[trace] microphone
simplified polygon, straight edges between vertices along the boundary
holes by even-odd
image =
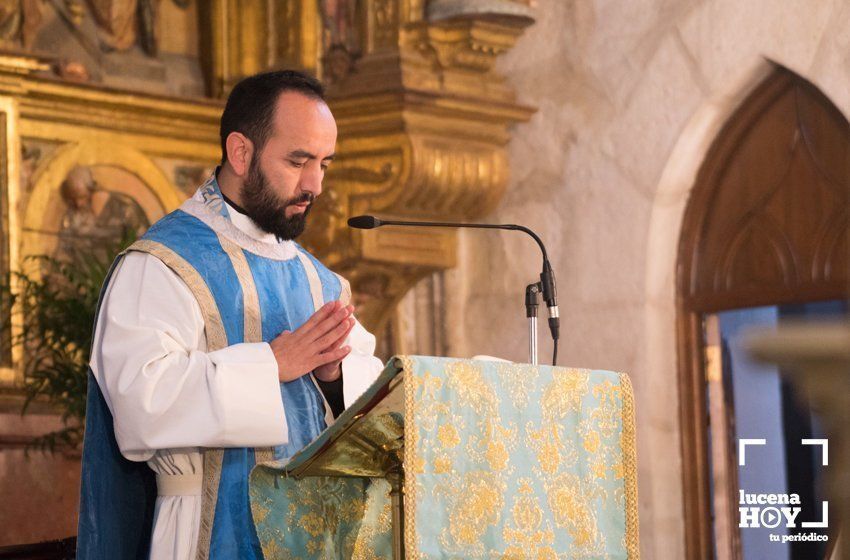
[[[548,258],[547,251],[540,237],[527,227],[514,224],[496,224],[449,222],[435,222],[392,220],[383,220],[371,215],[362,215],[348,219],[349,227],[360,229],[372,229],[386,225],[403,226],[429,227],[491,229],[521,231],[532,237],[541,249],[543,260],[542,270],[540,277],[543,299],[548,309],[548,323],[554,344],[553,359],[553,365],[557,364],[557,354],[559,335],[559,314],[554,273]]]
[[[349,227],[360,229],[371,229],[382,226],[383,222],[379,219],[373,216],[367,215],[363,215],[361,216],[353,217],[348,220]]]

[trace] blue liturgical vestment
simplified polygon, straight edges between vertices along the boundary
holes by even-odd
[[[210,351],[242,342],[269,342],[285,330],[297,330],[324,302],[349,297],[347,283],[298,246],[295,258],[280,259],[252,250],[257,242],[233,228],[214,177],[199,189],[204,201],[197,196],[153,225],[128,251],[142,251],[154,255],[180,276],[192,290],[203,312]],[[121,456],[113,430],[113,419],[99,386],[90,373],[86,434],[83,456],[78,558],[147,558],[156,489],[153,473],[145,464],[128,461]],[[279,385],[289,434],[288,442],[273,449],[233,448],[205,450],[201,523],[198,550],[199,558],[262,560],[262,555],[250,511],[248,488],[249,472],[258,461],[287,458],[313,440],[326,427],[327,405],[311,374]]]

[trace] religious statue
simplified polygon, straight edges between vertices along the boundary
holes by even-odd
[[[339,81],[349,74],[353,67],[354,61],[359,54],[359,47],[356,22],[357,7],[357,0],[319,0],[324,32],[323,36],[325,73],[326,79],[331,82]]]
[[[87,0],[89,6],[97,26],[99,39],[104,50],[114,50],[123,51],[128,50],[137,44],[150,56],[157,56],[158,48],[156,33],[156,24],[158,8],[160,0]],[[179,7],[183,9],[187,8],[190,0],[171,0]]]
[[[125,194],[100,188],[94,180],[91,171],[88,167],[74,167],[60,186],[60,194],[66,206],[66,210],[61,221],[56,257],[61,259],[72,260],[87,252],[109,250],[111,246],[130,234],[141,234],[149,224],[144,212],[135,200]]]
[[[0,0],[0,45],[9,48],[23,47],[28,49],[31,45],[36,32],[42,21],[41,0]]]
[[[154,28],[151,24],[155,17],[155,0],[88,0],[88,4],[97,26],[98,34],[102,47],[106,50],[127,50],[134,46],[138,41],[146,52],[152,56],[156,54],[156,48],[154,38]]]

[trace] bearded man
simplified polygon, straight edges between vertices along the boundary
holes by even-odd
[[[374,357],[375,339],[353,317],[348,285],[293,241],[303,230],[313,201],[321,194],[324,174],[334,157],[337,128],[318,81],[297,72],[281,71],[252,76],[235,85],[221,119],[222,163],[213,176],[177,210],[157,222],[115,262],[102,292],[93,344],[84,449],[78,558],[263,559],[249,508],[248,475],[256,462],[289,457],[312,440],[377,377],[383,365]]]

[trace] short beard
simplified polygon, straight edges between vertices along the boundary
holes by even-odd
[[[291,240],[296,238],[303,233],[306,225],[306,217],[312,207],[314,196],[310,193],[305,192],[298,196],[283,201],[273,191],[267,178],[259,166],[259,157],[254,157],[250,163],[248,175],[244,182],[242,190],[242,204],[247,214],[263,231],[275,235],[278,241]],[[303,212],[297,213],[290,217],[285,216],[287,207],[301,202],[310,202]]]

